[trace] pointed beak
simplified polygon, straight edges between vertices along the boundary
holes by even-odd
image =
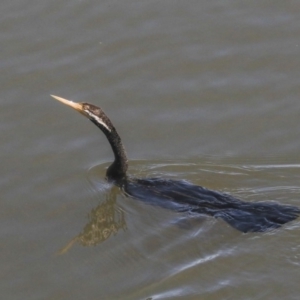
[[[83,109],[83,107],[81,103],[77,103],[60,97],[54,95],[50,95],[50,96],[66,105],[73,108],[74,109],[79,112],[83,114],[84,114]]]

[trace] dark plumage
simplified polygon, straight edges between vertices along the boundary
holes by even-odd
[[[262,232],[270,229],[277,228],[284,224],[297,218],[300,212],[300,209],[294,206],[282,205],[270,202],[259,202],[255,203],[242,201],[230,195],[207,189],[190,183],[185,181],[170,180],[158,178],[153,178],[149,179],[136,179],[126,180],[121,185],[124,192],[134,198],[139,199],[147,203],[180,212],[188,212],[194,214],[205,214],[222,219],[238,230],[244,232]]]
[[[115,157],[114,161],[107,170],[106,176],[107,180],[112,182],[121,188],[125,194],[132,197],[143,201],[149,204],[173,210],[179,212],[188,212],[194,214],[204,214],[223,219],[225,221],[233,227],[242,232],[261,232],[278,227],[297,218],[300,213],[300,209],[294,206],[277,204],[272,202],[259,202],[255,203],[243,201],[229,195],[207,189],[184,181],[156,178],[141,179],[128,177],[127,172],[128,163],[125,150],[118,134],[113,125],[102,109],[91,104],[85,103],[76,103],[56,96],[52,96],[57,100],[75,109],[88,118],[105,134],[112,148]]]

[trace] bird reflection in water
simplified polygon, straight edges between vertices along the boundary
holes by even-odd
[[[91,210],[88,216],[89,222],[85,226],[82,231],[60,250],[59,250],[57,254],[64,254],[76,243],[77,243],[83,246],[95,246],[103,242],[113,235],[116,235],[119,230],[122,229],[125,231],[127,229],[124,215],[124,211],[119,208],[116,204],[117,193],[117,188],[113,187],[111,191],[107,194],[105,202],[101,203],[95,208]]]

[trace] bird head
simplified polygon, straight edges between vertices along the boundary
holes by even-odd
[[[105,114],[101,108],[89,103],[79,103],[68,100],[58,96],[52,95],[51,95],[53,98],[70,107],[74,109],[89,119],[101,129],[105,132],[106,131],[111,132],[114,128],[111,122],[107,116]]]

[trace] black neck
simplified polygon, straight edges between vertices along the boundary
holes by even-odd
[[[106,116],[106,124],[109,129],[100,124],[96,121],[92,119],[91,120],[97,127],[101,129],[106,136],[110,144],[113,151],[115,160],[108,168],[106,174],[107,180],[112,181],[119,181],[126,178],[126,174],[128,166],[127,158],[125,150],[120,137],[110,120]]]

